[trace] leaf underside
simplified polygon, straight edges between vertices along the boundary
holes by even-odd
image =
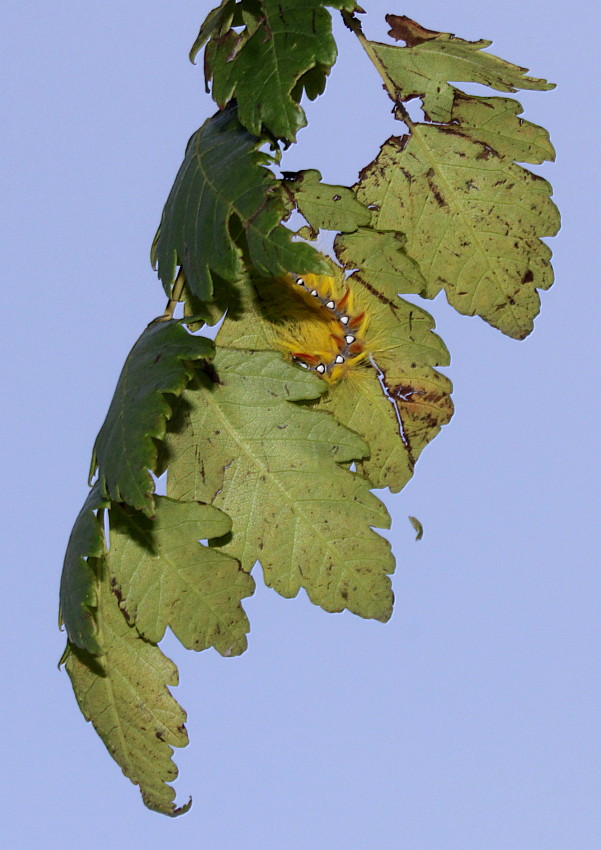
[[[342,466],[364,456],[368,448],[360,438],[323,412],[306,409],[292,402],[317,398],[324,389],[321,380],[283,361],[277,353],[219,349],[215,361],[218,384],[200,375],[197,387],[186,392],[182,400],[182,417],[167,442],[172,453],[168,479],[168,495],[180,500],[193,499],[213,503],[232,518],[232,536],[220,549],[237,558],[248,571],[260,560],[266,583],[286,598],[295,596],[302,587],[316,605],[333,612],[347,609],[363,617],[387,621],[393,608],[389,575],[395,567],[388,543],[369,527],[388,527],[389,517],[384,507],[369,491],[369,482]]]
[[[249,623],[239,601],[254,592],[254,582],[235,559],[217,550],[199,544],[197,540],[221,537],[230,532],[231,522],[227,516],[212,506],[195,502],[183,503],[157,496],[156,517],[153,522],[142,514],[116,506],[111,511],[111,549],[107,560],[112,589],[118,594],[122,610],[147,640],[158,644],[168,626],[186,648],[201,651],[213,645],[224,656],[240,655],[246,648]]]

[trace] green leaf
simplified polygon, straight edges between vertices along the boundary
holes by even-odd
[[[418,124],[413,127],[411,137],[391,138],[383,146],[377,159],[363,170],[356,194],[363,203],[379,207],[372,212],[374,228],[385,231],[404,229],[407,239],[406,250],[417,262],[427,282],[423,295],[433,299],[443,287],[450,304],[462,314],[480,316],[509,336],[520,339],[528,335],[541,305],[537,289],[547,289],[553,281],[549,260],[552,252],[538,237],[554,235],[560,225],[556,208],[549,198],[552,189],[546,181],[506,159],[486,145],[450,128]]]
[[[99,487],[96,483],[91,490],[76,520],[68,542],[61,578],[60,589],[59,623],[64,623],[69,641],[78,647],[96,655],[101,654],[102,650],[98,642],[98,629],[95,617],[95,611],[97,606],[98,576],[98,560],[104,556],[105,545],[103,525],[94,512],[109,505],[101,495]]]
[[[190,51],[189,56],[191,62],[195,62],[197,55],[210,38],[217,38],[225,34],[229,29],[233,21],[236,5],[235,0],[223,0],[220,6],[210,11],[201,27],[198,35]]]
[[[227,281],[236,281],[243,273],[242,251],[232,234],[232,226],[238,225],[246,239],[251,263],[262,273],[276,275],[292,270],[300,274],[322,269],[319,254],[306,244],[292,243],[292,233],[280,223],[285,211],[280,183],[265,166],[273,162],[272,158],[257,150],[264,141],[250,135],[238,122],[235,109],[230,108],[207,120],[189,141],[185,157],[165,206],[160,227],[153,245],[152,260],[169,295],[178,263],[183,267],[190,292],[201,301],[211,301],[214,297],[213,277],[217,275]]]
[[[249,630],[248,620],[240,604],[242,598],[253,595],[254,579],[241,570],[237,561],[217,550],[201,545],[197,540],[221,537],[230,532],[231,522],[226,515],[211,506],[194,502],[183,503],[157,496],[156,518],[153,522],[140,513],[114,506],[110,512],[111,534],[108,564],[114,592],[118,594],[122,610],[146,639],[158,644],[169,626],[186,648],[201,651],[213,645],[223,656],[240,655],[247,647],[246,634]]]
[[[347,187],[321,183],[321,173],[315,169],[291,173],[287,173],[283,186],[290,199],[291,206],[296,207],[315,231],[322,229],[349,232],[356,231],[358,227],[369,225],[371,218],[371,211],[358,202],[353,191]]]
[[[128,625],[105,578],[100,584],[97,603],[98,607],[99,641],[103,649],[102,668],[94,657],[74,646],[66,659],[66,669],[70,677],[79,706],[87,721],[91,721],[112,756],[132,782],[140,787],[145,805],[156,811],[173,817],[189,809],[191,802],[180,808],[174,807],[175,790],[167,784],[177,778],[177,769],[171,759],[172,747],[184,747],[188,741],[185,725],[185,713],[172,697],[166,686],[178,684],[177,668],[157,647],[141,638],[133,626]]]
[[[545,80],[525,76],[526,69],[481,51],[492,44],[490,40],[467,41],[448,33],[430,33],[426,38],[418,34],[417,28],[423,31],[419,24],[403,17],[403,30],[398,25],[391,30],[393,37],[411,40],[412,45],[404,48],[371,42],[370,46],[388,76],[394,82],[402,102],[421,96],[427,120],[444,123],[451,121],[455,88],[446,81],[478,83],[505,92],[514,92],[519,89],[548,90],[556,87]],[[386,20],[392,24],[398,17],[389,15]]]
[[[336,44],[331,31],[331,17],[324,7],[355,9],[354,0],[256,0],[244,0],[235,7],[246,26],[241,32],[224,28],[232,16],[233,8],[228,2],[209,14],[192,49],[192,59],[209,39],[205,56],[207,83],[212,79],[213,100],[222,108],[233,99],[237,100],[241,123],[256,137],[268,133],[276,138],[291,142],[295,140],[297,131],[307,123],[304,112],[298,103],[304,88],[312,99],[324,90],[326,78],[337,56]]]
[[[154,509],[154,482],[148,470],[154,468],[157,456],[156,440],[162,440],[165,433],[167,419],[171,416],[171,406],[165,395],[178,396],[191,378],[191,365],[187,362],[213,356],[213,343],[209,340],[188,334],[178,321],[153,322],[142,334],[127,357],[105,420],[94,445],[90,474],[90,479],[97,469],[102,495],[116,502],[124,502],[152,516]]]
[[[184,394],[183,420],[169,442],[173,458],[169,467],[168,494],[176,498],[212,502],[232,518],[232,538],[221,549],[238,558],[247,571],[260,559],[266,583],[285,597],[294,597],[303,586],[314,603],[331,612],[347,609],[363,617],[387,621],[393,609],[389,575],[395,567],[388,543],[370,528],[390,526],[386,509],[369,491],[369,483],[342,466],[365,455],[367,448],[362,440],[325,413],[306,409],[290,402],[317,398],[326,387],[318,378],[282,361],[277,353],[219,349],[214,364],[218,378],[216,384],[201,374],[197,388]]]

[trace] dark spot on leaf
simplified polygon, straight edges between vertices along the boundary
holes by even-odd
[[[524,275],[522,281],[525,284],[533,281],[534,277],[532,270],[529,269]]]
[[[442,196],[439,189],[436,185],[432,179],[434,172],[431,168],[427,173],[427,177],[430,189],[440,207],[448,206],[446,202]]]
[[[423,27],[415,21],[404,15],[400,16],[392,14],[388,14],[384,17],[391,28],[388,33],[391,38],[397,41],[403,40],[408,47],[412,47],[439,36],[439,32],[427,29]]]

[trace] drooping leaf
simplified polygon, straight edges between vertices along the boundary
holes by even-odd
[[[239,655],[247,648],[246,634],[249,630],[248,620],[240,604],[241,599],[254,593],[254,581],[240,566],[236,560],[219,551],[200,544],[199,540],[225,536],[230,531],[231,523],[227,516],[212,506],[195,502],[177,502],[164,497],[156,497],[156,519],[152,521],[140,513],[114,506],[110,513],[111,527],[111,544],[108,561],[111,583],[120,600],[121,608],[143,637],[154,643],[159,643],[168,625],[185,647],[199,651],[214,646],[223,656]]]
[[[306,124],[305,113],[298,103],[304,89],[312,99],[324,90],[326,78],[336,59],[336,44],[331,31],[331,17],[325,6],[351,10],[355,8],[354,0],[242,0],[237,5],[226,2],[209,14],[191,51],[193,61],[206,42],[205,65],[207,84],[212,80],[212,96],[221,109],[235,97],[238,103],[240,121],[253,135],[260,136],[265,132],[289,142],[295,141],[297,131]],[[241,31],[228,28],[237,14],[236,23],[244,22]]]
[[[102,558],[105,552],[104,528],[94,512],[107,506],[107,501],[101,496],[99,485],[95,484],[91,490],[76,520],[68,542],[61,578],[60,591],[59,621],[65,625],[69,641],[76,646],[94,655],[101,654],[102,650],[98,642],[98,629],[95,616],[99,578],[98,571],[98,559]]]
[[[540,306],[538,291],[552,284],[551,253],[540,237],[555,235],[559,226],[559,214],[550,199],[551,189],[548,182],[515,164],[514,160],[537,162],[555,155],[544,130],[520,119],[521,105],[506,98],[480,98],[466,95],[448,83],[452,80],[479,82],[507,92],[522,88],[545,90],[554,87],[544,81],[524,76],[524,69],[480,51],[491,42],[467,42],[451,35],[427,30],[406,17],[387,16],[393,37],[407,41],[407,48],[365,41],[356,18],[348,18],[349,25],[357,33],[386,82],[387,91],[397,106],[396,115],[408,125],[409,135],[391,138],[382,147],[378,158],[362,171],[356,189],[358,199],[372,210],[372,228],[381,231],[403,231],[406,235],[405,252],[417,262],[426,282],[420,294],[431,299],[443,288],[451,305],[461,313],[479,316],[511,337],[521,339],[531,331]],[[438,123],[414,123],[400,103],[421,96],[427,119]]]
[[[157,647],[141,638],[135,628],[127,623],[119,608],[117,600],[110,590],[105,576],[99,587],[97,603],[98,639],[103,651],[101,667],[94,656],[73,646],[67,657],[66,665],[82,714],[91,722],[112,756],[129,779],[140,788],[144,802],[151,809],[172,816],[186,812],[192,802],[178,809],[173,803],[175,791],[168,783],[177,778],[177,769],[172,760],[172,747],[184,747],[188,741],[185,725],[185,713],[169,693],[166,685],[178,685],[177,668]]]
[[[218,349],[215,361],[216,383],[200,374],[198,386],[185,394],[182,423],[169,440],[172,456],[168,477],[168,494],[180,500],[193,499],[211,502],[232,518],[232,538],[221,549],[237,557],[248,571],[259,559],[267,584],[286,597],[294,597],[303,586],[313,602],[328,611],[349,610],[364,617],[387,621],[393,609],[389,575],[395,567],[388,543],[369,527],[388,527],[389,517],[383,505],[369,492],[369,483],[342,466],[365,455],[367,448],[358,436],[337,423],[331,416],[293,404],[294,400],[315,399],[326,388],[318,378],[284,362],[277,353]]]
[[[424,30],[420,25],[406,17],[387,15],[387,21],[393,26],[389,34],[398,40],[409,40],[410,46],[401,48],[371,41],[370,46],[389,77],[395,83],[402,102],[421,96],[428,121],[447,123],[451,120],[455,88],[446,81],[478,83],[505,92],[514,92],[520,89],[549,90],[556,87],[545,80],[524,76],[527,70],[483,51],[493,43],[489,40],[467,41],[448,33],[436,33]]]
[[[91,464],[90,478],[98,468],[98,479],[102,495],[116,502],[124,502],[152,516],[154,509],[154,483],[148,469],[154,469],[157,453],[155,441],[163,439],[167,420],[171,414],[171,406],[165,395],[178,396],[182,391],[192,375],[190,361],[213,357],[213,344],[209,339],[189,335],[178,321],[153,322],[142,334],[127,357],[105,420],[94,445]]]
[[[229,108],[207,120],[189,141],[184,159],[164,208],[161,224],[153,244],[152,260],[169,295],[178,263],[183,267],[190,292],[202,302],[214,299],[214,275],[234,282],[243,274],[242,251],[232,235],[232,226],[237,225],[246,240],[251,263],[263,273],[277,275],[290,270],[302,273],[312,270],[319,271],[321,264],[319,254],[306,244],[292,243],[290,231],[280,223],[284,213],[281,185],[266,167],[274,160],[258,149],[264,141],[251,135],[240,125],[234,108]]]
[[[322,183],[320,171],[311,169],[290,174],[287,173],[283,186],[292,206],[298,209],[315,232],[321,229],[339,231],[349,233],[369,224],[371,219],[371,211],[358,202],[353,191],[347,187]]]
[[[332,413],[338,422],[358,433],[370,447],[369,457],[357,461],[357,468],[378,488],[387,487],[397,493],[412,476],[415,464],[422,450],[452,417],[451,382],[432,367],[449,365],[449,355],[444,343],[433,331],[434,321],[426,311],[378,288],[378,278],[362,272],[349,277],[343,285],[352,291],[355,314],[365,314],[367,325],[361,345],[368,356],[356,367],[349,369],[339,381],[329,384],[317,403],[318,407]],[[217,337],[217,344],[231,348],[290,351],[288,342],[282,346],[282,328],[292,328],[298,343],[296,351],[308,351],[308,340],[315,339],[314,326],[324,321],[321,311],[308,306],[296,287],[281,281],[265,281],[256,278],[242,290],[242,308],[236,316],[226,318]],[[319,279],[307,277],[310,287],[320,287]]]

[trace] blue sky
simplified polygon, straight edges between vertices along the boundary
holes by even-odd
[[[451,353],[456,417],[421,457],[414,481],[398,496],[385,498],[394,520],[396,612],[387,625],[321,612],[305,599],[285,600],[261,586],[246,606],[253,627],[247,654],[227,660],[210,651],[196,657],[168,638],[164,648],[180,667],[181,685],[174,693],[188,711],[191,746],[178,754],[180,798],[195,797],[191,813],[175,822],[148,812],[78,711],[66,674],[55,669],[65,640],[56,627],[58,583],[66,540],[85,495],[90,452],[128,349],[149,320],[162,311],[165,297],[148,261],[150,243],[189,136],[213,110],[199,68],[188,64],[187,52],[210,5],[204,2],[4,2],[2,34],[2,262],[6,291],[3,330],[3,615],[1,620],[3,748],[2,833],[10,850],[128,847],[149,850],[163,847],[262,850],[363,850],[596,850],[601,844],[599,476],[599,283],[599,120],[596,113],[598,16],[592,3],[565,4],[510,0],[503,4],[412,2],[396,8],[377,0],[366,2],[368,35],[383,38],[387,10],[411,16],[430,28],[494,40],[494,52],[560,84],[552,94],[519,94],[528,118],[550,128],[559,162],[538,170],[553,181],[565,224],[554,244],[556,278],[531,337],[521,344],[503,337],[480,320],[457,316],[440,297],[428,306]],[[318,167],[329,182],[351,183],[389,135],[399,132],[377,78],[351,36],[337,24],[342,52],[325,96],[308,108],[310,123],[284,161],[288,169]],[[426,536],[416,544],[407,515],[421,518]]]

